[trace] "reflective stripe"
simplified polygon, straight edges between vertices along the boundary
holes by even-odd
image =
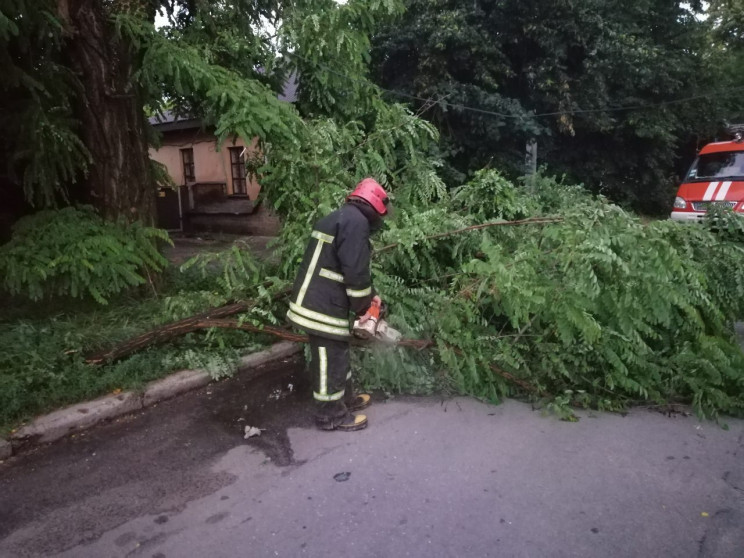
[[[332,271],[325,268],[321,268],[319,275],[322,277],[343,283],[344,279],[343,275]]]
[[[319,231],[313,230],[311,234],[312,237],[327,243],[331,243],[334,241],[334,237],[330,235],[323,233]]]
[[[724,201],[732,183],[731,181],[726,181],[722,183],[722,184],[718,192],[715,197],[715,201]]]
[[[346,376],[346,380],[350,380],[352,376],[352,372],[350,371],[349,371]]]
[[[347,319],[337,318],[330,316],[305,308],[290,301],[290,309],[295,313],[309,319],[334,326],[347,327],[349,326],[349,320]]]
[[[301,306],[314,272],[323,247],[323,241],[318,240],[317,244],[302,285],[298,293],[297,304]]]
[[[318,347],[319,360],[320,382],[320,395],[327,396],[327,353],[325,347]]]
[[[709,201],[713,199],[713,196],[719,184],[719,182],[710,182],[705,192],[703,197],[703,201]]]
[[[300,326],[314,331],[321,332],[343,337],[349,337],[350,335],[348,328],[344,329],[331,326],[307,319],[294,313],[291,309],[286,314],[291,321]]]
[[[346,289],[346,292],[348,296],[357,298],[366,296],[371,295],[372,291],[371,287],[367,287],[366,289],[358,290]]]
[[[337,401],[344,397],[345,391],[343,390],[334,394],[326,395],[320,394],[316,392],[313,392],[314,399],[326,402]]]

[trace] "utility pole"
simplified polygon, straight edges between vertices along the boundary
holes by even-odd
[[[525,151],[525,167],[526,183],[530,192],[535,193],[536,185],[537,159],[537,142],[535,138],[532,138],[527,141]]]

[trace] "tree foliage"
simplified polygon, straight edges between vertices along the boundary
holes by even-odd
[[[4,287],[11,295],[23,295],[33,300],[58,296],[67,296],[75,298],[91,297],[101,304],[107,304],[108,298],[129,288],[146,283],[150,273],[160,272],[168,262],[160,253],[159,243],[171,243],[166,231],[142,226],[137,222],[131,224],[105,221],[90,207],[68,207],[57,211],[46,210],[24,218],[15,223],[13,240],[0,247],[0,276],[4,277]]]
[[[522,193],[510,186],[520,203],[510,205],[520,213],[527,206],[531,214],[541,214],[547,208],[564,216],[560,223],[518,229],[494,228],[459,238],[410,243],[406,254],[381,253],[382,291],[402,313],[394,313],[394,323],[413,334],[438,340],[438,366],[458,390],[494,399],[521,389],[490,371],[493,364],[534,386],[535,392],[549,399],[614,409],[630,401],[649,399],[661,403],[689,397],[701,413],[713,414],[719,409],[741,413],[742,354],[732,334],[732,320],[742,315],[744,276],[735,263],[742,255],[741,244],[721,240],[708,231],[661,222],[645,225],[616,206],[544,180],[540,198],[520,199]],[[490,185],[482,177],[464,188],[475,194]],[[494,203],[488,217],[495,218],[506,209]],[[437,258],[438,269],[432,269],[431,252],[449,255]],[[411,277],[410,270],[422,269],[421,275]]]
[[[298,107],[304,115],[331,116],[341,118],[356,118],[366,110],[370,110],[370,103],[375,97],[375,87],[367,78],[371,34],[383,23],[402,13],[402,4],[397,0],[375,0],[368,2],[352,0],[340,6],[333,0],[303,0],[293,3],[283,11],[284,21],[280,28],[279,36],[282,53],[286,58],[286,68],[300,75]]]
[[[711,47],[711,21],[701,17],[703,6],[698,3],[681,3],[658,0],[606,1],[592,0],[543,2],[510,0],[465,2],[407,0],[405,15],[375,37],[374,63],[376,79],[383,87],[419,98],[412,103],[423,107],[427,100],[438,101],[424,113],[444,135],[448,161],[459,171],[468,173],[493,161],[496,166],[521,170],[525,143],[534,138],[538,143],[540,160],[558,172],[566,172],[592,189],[650,212],[667,212],[675,185],[677,157],[683,153],[687,165],[697,142],[715,133],[724,118],[737,117],[741,81],[723,65],[737,56],[730,51]],[[730,28],[728,16],[720,16],[719,32]]]
[[[0,64],[4,77],[0,86],[0,122],[4,132],[0,140],[0,151],[5,165],[0,171],[21,185],[28,200],[37,205],[49,206],[68,198],[68,185],[87,170],[90,161],[89,153],[79,136],[79,121],[75,118],[72,100],[79,84],[72,71],[63,63],[61,55],[62,25],[56,15],[56,2],[49,0],[4,0],[0,4]]]

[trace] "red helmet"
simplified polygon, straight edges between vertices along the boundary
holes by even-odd
[[[384,216],[388,213],[387,207],[389,199],[385,191],[378,182],[371,178],[366,178],[359,182],[353,192],[349,195],[347,199],[354,197],[364,200],[372,206],[379,215]]]

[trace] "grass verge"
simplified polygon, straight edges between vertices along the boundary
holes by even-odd
[[[175,318],[171,296],[185,298],[202,291],[211,278],[185,274],[172,269],[163,276],[162,286],[158,295],[144,290],[118,297],[105,307],[91,301],[66,300],[38,303],[9,298],[0,302],[4,309],[0,322],[0,436],[5,436],[33,416],[64,406],[121,390],[137,389],[176,370],[188,368],[207,368],[215,378],[228,375],[233,371],[239,355],[256,350],[267,344],[268,340],[239,331],[195,332],[166,345],[145,350],[120,361],[100,366],[91,366],[84,362],[85,355],[96,350],[109,347]],[[208,299],[192,307],[195,312],[210,307]]]

